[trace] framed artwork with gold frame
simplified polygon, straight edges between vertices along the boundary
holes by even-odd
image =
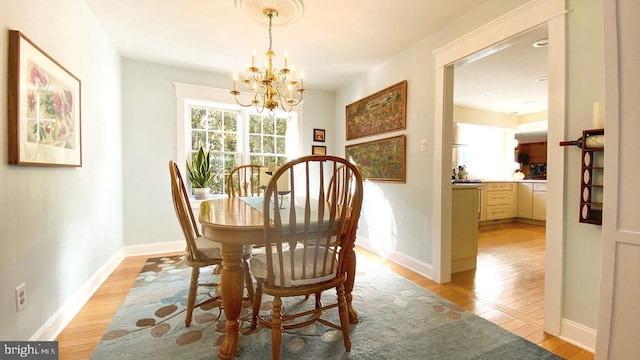
[[[400,82],[346,106],[346,139],[349,140],[368,136],[376,134],[400,130],[406,128],[406,103],[407,81],[405,80]]]
[[[345,154],[346,158],[359,167],[364,179],[373,181],[406,183],[406,139],[405,135],[391,137],[357,144],[349,145],[345,146]]]
[[[324,146],[312,145],[312,155],[326,155],[326,146]]]

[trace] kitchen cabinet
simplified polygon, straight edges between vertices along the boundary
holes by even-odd
[[[489,182],[487,183],[483,183],[484,193],[483,199],[484,201],[484,217],[480,220],[495,220],[513,218],[517,216],[517,190],[516,183],[512,182]]]
[[[518,199],[517,208],[517,217],[523,219],[531,219],[545,221],[546,219],[546,182],[523,182],[516,185],[518,190],[517,195]]]
[[[532,202],[532,218],[535,220],[539,220],[546,221],[546,191],[547,183],[533,183]]]
[[[517,204],[517,217],[522,218],[529,219],[533,218],[533,210],[532,206],[533,202],[533,183],[523,182],[525,183],[518,183],[517,186],[518,187],[517,194],[518,199]]]
[[[478,228],[479,186],[466,186],[453,186],[452,191],[452,230],[451,267],[452,273],[468,270],[476,268],[478,248]]]

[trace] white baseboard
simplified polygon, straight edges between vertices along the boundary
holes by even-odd
[[[359,236],[356,242],[356,246],[363,248],[376,254],[384,258],[402,266],[428,278],[433,280],[433,269],[432,265],[415,259],[395,251],[389,254],[384,254],[380,252],[377,246],[376,246],[367,239]]]
[[[29,340],[32,341],[53,341],[71,321],[108,277],[119,265],[125,257],[123,248],[113,256],[76,291],[64,304]]]
[[[594,354],[596,341],[597,331],[575,322],[562,318],[560,330],[560,338],[565,341],[588,351]]]
[[[185,241],[170,242],[141,245],[126,246],[120,250],[111,258],[68,300],[65,303],[30,339],[32,341],[53,341],[80,311],[96,291],[119,265],[125,257],[184,251]]]
[[[181,241],[167,242],[151,244],[137,245],[125,246],[124,251],[126,257],[133,256],[150,255],[162,253],[177,252],[184,251],[185,247],[185,241],[183,240]]]

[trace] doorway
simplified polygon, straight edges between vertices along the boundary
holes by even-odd
[[[498,308],[527,323],[543,324],[544,315],[545,201],[546,174],[547,152],[548,89],[546,80],[548,71],[548,29],[544,24],[497,45],[500,50],[483,57],[476,57],[473,61],[461,60],[462,66],[454,66],[453,126],[455,143],[452,150],[452,169],[465,169],[469,178],[495,182],[486,185],[484,191],[493,196],[483,196],[481,215],[477,248],[478,252],[476,269],[452,273],[452,282],[477,298]],[[491,191],[495,186],[511,187],[511,190]],[[499,201],[501,205],[489,205],[487,199]]]
[[[451,151],[451,141],[453,134],[453,80],[454,64],[474,54],[486,54],[495,50],[495,46],[505,40],[547,23],[549,32],[549,58],[553,60],[549,64],[549,98],[554,99],[549,105],[549,142],[553,143],[564,138],[565,81],[565,30],[564,3],[551,0],[541,0],[528,3],[440,49],[434,53],[436,61],[435,76],[436,80],[435,111],[435,140],[440,140],[435,148],[434,176],[442,180],[434,186],[434,213],[439,221],[434,224],[433,234],[434,242],[434,279],[439,282],[449,282],[451,278],[451,185],[450,181]],[[559,200],[557,206],[550,207],[547,214],[545,291],[544,329],[551,334],[560,334],[562,284],[562,242],[547,239],[562,239],[562,217],[564,193],[563,178],[564,158],[560,156],[550,156],[547,166],[549,171],[548,182],[548,197]]]

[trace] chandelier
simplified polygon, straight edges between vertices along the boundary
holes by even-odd
[[[273,18],[278,17],[278,12],[274,9],[268,8],[261,11],[269,19],[269,48],[265,54],[268,58],[264,61],[263,68],[256,67],[256,49],[252,49],[251,65],[245,64],[244,77],[241,81],[251,93],[253,98],[250,103],[246,104],[242,103],[238,97],[241,93],[238,89],[238,75],[234,72],[233,79],[233,89],[231,92],[234,96],[237,103],[244,107],[255,106],[258,112],[262,113],[267,108],[271,116],[276,108],[280,108],[287,112],[292,111],[294,107],[302,102],[305,90],[303,82],[303,74],[301,71],[296,77],[295,66],[288,68],[288,54],[285,50],[283,54],[283,67],[280,69],[274,67],[273,60],[275,53],[272,49],[272,24]]]

